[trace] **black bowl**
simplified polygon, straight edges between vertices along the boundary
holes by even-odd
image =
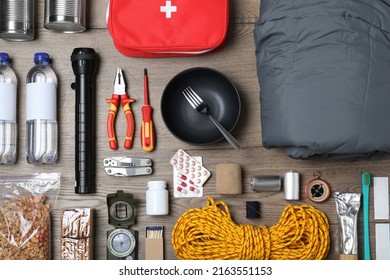
[[[191,106],[184,96],[182,92],[188,85],[205,101],[208,106],[210,114],[227,130],[231,132],[237,123],[239,119],[241,108],[241,103],[239,94],[233,82],[225,75],[220,72],[213,69],[201,67],[197,67],[188,69],[176,75],[167,85],[162,95],[161,102],[161,112],[164,123],[170,132],[177,138],[185,142],[196,145],[206,145],[216,143],[224,139],[223,135],[206,115],[200,113],[193,108]]]

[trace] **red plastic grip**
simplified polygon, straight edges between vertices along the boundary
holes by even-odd
[[[124,112],[127,124],[126,137],[124,143],[124,148],[129,149],[131,148],[133,143],[134,127],[134,120],[133,115],[131,110],[128,110]]]
[[[134,130],[135,130],[134,117],[131,109],[130,104],[135,101],[133,98],[129,98],[127,95],[123,95],[122,98],[122,108],[124,109],[124,113],[127,125],[126,134],[124,144],[124,148],[129,150],[132,146],[133,142]]]
[[[119,102],[119,98],[118,96],[114,94],[111,99],[105,99],[106,103],[110,103],[110,108],[108,114],[106,127],[108,136],[109,145],[112,150],[117,150],[118,146],[115,133],[115,120],[118,108]]]
[[[108,135],[109,145],[111,149],[115,150],[119,147],[118,146],[116,138],[114,126],[115,118],[116,113],[114,111],[110,110],[108,114],[107,123],[107,131]]]
[[[154,127],[152,119],[152,114],[153,110],[151,106],[145,105],[144,105],[141,110],[142,110],[142,115],[141,136],[141,145],[144,151],[149,152],[153,151],[155,147],[155,134]]]

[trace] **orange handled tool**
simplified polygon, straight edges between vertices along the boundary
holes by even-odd
[[[153,110],[149,103],[148,77],[147,73],[147,69],[144,69],[144,104],[141,110],[142,110],[142,114],[141,137],[141,145],[144,151],[149,152],[153,151],[155,147],[155,132],[153,123],[152,118],[152,114]]]
[[[124,148],[129,149],[131,148],[133,143],[134,129],[134,118],[131,110],[130,103],[136,101],[132,98],[129,98],[126,93],[126,86],[123,78],[122,69],[118,68],[114,84],[114,92],[111,98],[105,100],[108,103],[110,103],[110,108],[108,113],[107,124],[107,129],[109,144],[110,148],[114,150],[118,149],[118,145],[115,133],[115,121],[120,102],[123,109],[126,120],[127,125],[126,136],[124,143]]]

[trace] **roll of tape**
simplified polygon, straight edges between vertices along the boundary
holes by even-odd
[[[284,180],[284,189],[285,199],[288,200],[299,200],[299,187],[300,189],[299,180],[299,173],[292,171],[290,171],[285,173]]]
[[[282,180],[280,176],[254,176],[251,181],[251,185],[253,190],[256,191],[280,191],[281,187],[281,184]]]

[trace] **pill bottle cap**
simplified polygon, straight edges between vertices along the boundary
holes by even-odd
[[[166,187],[166,181],[149,181],[148,184],[148,188],[151,189],[165,189]]]

